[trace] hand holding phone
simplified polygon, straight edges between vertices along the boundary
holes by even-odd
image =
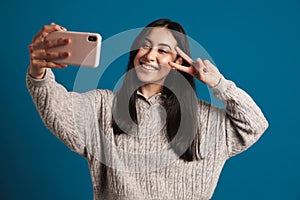
[[[47,49],[48,52],[69,52],[69,56],[65,58],[53,59],[52,61],[56,63],[63,64],[73,65],[75,66],[94,67],[94,68],[98,66],[100,61],[100,54],[102,38],[100,34],[96,33],[79,32],[63,31],[57,31],[47,34],[46,41],[60,38],[69,39],[70,41],[68,45],[59,46]]]
[[[40,79],[44,77],[47,68],[65,68],[67,64],[72,65],[92,67],[97,67],[100,58],[101,36],[99,38],[99,34],[87,33],[73,32],[69,32],[63,27],[54,23],[49,24],[51,25],[44,25],[37,34],[33,37],[32,42],[28,47],[30,55],[30,66],[28,70],[29,75],[37,79]]]

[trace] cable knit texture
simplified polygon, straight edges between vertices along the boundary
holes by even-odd
[[[194,199],[205,200],[211,198],[217,184],[222,169],[227,159],[245,150],[258,140],[269,125],[259,108],[251,98],[231,81],[222,78],[218,86],[213,89],[214,95],[225,103],[226,109],[217,108],[199,99],[197,108],[199,128],[195,138],[195,152],[202,158],[189,163],[177,158],[177,156],[168,145],[165,124],[166,113],[162,107],[162,95],[158,94],[148,99],[139,94],[136,104],[138,121],[137,134],[127,134],[115,135],[111,126],[112,112],[112,103],[115,93],[108,90],[95,90],[80,94],[75,92],[69,92],[61,85],[56,82],[52,71],[47,69],[45,77],[41,80],[34,79],[27,74],[26,79],[28,89],[44,123],[54,134],[72,150],[85,157],[88,161],[93,187],[95,200],[105,199],[124,200],[171,199]]]

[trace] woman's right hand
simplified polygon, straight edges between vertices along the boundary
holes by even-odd
[[[50,40],[45,40],[46,36],[50,33],[56,31],[66,31],[66,29],[65,28],[54,23],[49,24],[51,25],[45,25],[37,34],[32,40],[32,44],[29,45],[30,59],[30,65],[28,73],[33,77],[37,79],[41,79],[44,75],[46,70],[46,68],[64,68],[68,66],[64,64],[58,64],[54,62],[50,61],[53,59],[65,58],[69,56],[70,52],[52,52],[46,51],[49,49],[53,47],[61,46],[66,45],[70,43],[70,40],[67,38],[62,38]]]

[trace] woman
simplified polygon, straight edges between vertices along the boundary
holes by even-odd
[[[126,75],[122,87],[116,92],[105,90],[96,90],[81,94],[66,91],[62,85],[56,83],[51,68],[65,68],[67,65],[57,64],[50,60],[69,56],[68,52],[46,52],[53,47],[68,44],[69,40],[64,38],[48,41],[44,39],[48,34],[54,31],[66,31],[63,27],[53,24],[45,26],[33,39],[33,43],[29,46],[31,62],[26,79],[29,91],[46,126],[72,150],[87,158],[92,178],[94,193],[94,199],[211,199],[222,168],[227,159],[245,150],[258,140],[269,125],[261,111],[249,95],[239,88],[231,81],[225,79],[216,67],[208,60],[202,60],[198,57],[194,63],[190,57],[188,41],[181,25],[167,19],[159,19],[149,24],[138,36],[132,44]],[[213,89],[214,95],[226,104],[226,109],[220,109],[196,98],[194,77]]]

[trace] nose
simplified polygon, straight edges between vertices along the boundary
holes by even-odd
[[[150,48],[148,52],[146,53],[145,57],[148,62],[152,62],[156,60],[157,53],[156,52],[154,48]]]

